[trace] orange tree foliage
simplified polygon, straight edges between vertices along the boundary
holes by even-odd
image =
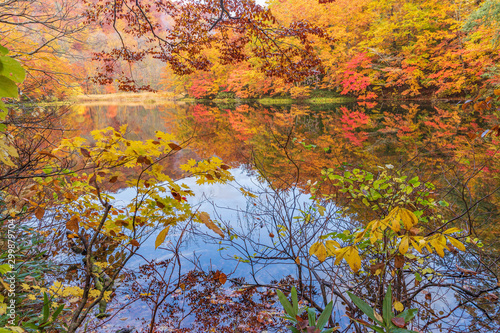
[[[410,98],[422,95],[445,96],[456,96],[475,92],[479,87],[493,88],[499,81],[499,45],[497,39],[499,15],[494,15],[495,7],[488,1],[478,8],[473,2],[440,1],[348,0],[329,1],[275,0],[270,2],[269,9],[279,25],[297,27],[293,22],[306,21],[311,26],[323,27],[325,35],[311,35],[308,40],[309,49],[319,60],[319,65],[310,68],[307,74],[297,76],[301,86],[308,86],[312,89],[325,89],[334,90],[341,94],[371,99],[378,97],[402,96]],[[213,81],[222,80],[228,85],[219,85],[219,91],[233,92],[237,97],[256,97],[286,93],[292,95],[297,86],[278,81],[268,84],[266,75],[254,75],[262,69],[264,74],[275,74],[266,70],[262,60],[253,50],[254,45],[260,45],[258,41],[251,40],[251,44],[244,49],[240,64],[236,65],[217,60],[202,70],[210,70]],[[186,82],[195,82],[195,75]],[[219,67],[215,73],[213,67]],[[219,66],[226,66],[224,71]]]
[[[122,0],[112,2],[103,0],[85,0],[87,23],[98,23],[119,33],[121,44],[109,51],[96,52],[95,58],[103,63],[102,71],[94,77],[94,81],[103,84],[110,84],[116,77],[122,90],[145,90],[152,89],[148,85],[137,87],[137,82],[124,70],[116,71],[116,64],[120,61],[135,63],[143,60],[150,56],[169,64],[175,74],[182,75],[190,74],[197,70],[209,70],[213,63],[205,51],[213,48],[219,53],[218,60],[223,65],[231,64],[248,59],[250,55],[258,61],[259,68],[268,75],[284,77],[288,81],[296,81],[310,75],[311,71],[322,72],[321,64],[317,55],[312,51],[310,36],[326,36],[322,29],[303,20],[293,21],[286,25],[280,25],[270,11],[250,0],[241,0],[168,1]],[[127,43],[123,36],[133,36],[136,44]]]
[[[83,75],[80,66],[74,66],[75,60],[74,55],[80,45],[79,40],[84,34],[85,29],[80,12],[82,8],[78,0],[12,0],[1,2],[0,7],[0,29],[2,37],[1,44],[8,47],[13,55],[19,60],[27,71],[26,79],[20,87],[24,95],[36,98],[46,98],[51,97],[62,98],[75,94],[80,94],[81,90],[77,82],[77,78]]]

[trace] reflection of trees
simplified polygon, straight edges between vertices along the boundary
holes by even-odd
[[[425,256],[423,263],[411,262],[413,268],[424,269],[430,265],[438,268],[441,275],[428,273],[423,282],[408,280],[405,287],[410,296],[406,304],[417,304],[422,310],[418,323],[420,327],[433,328],[441,321],[450,324],[462,309],[473,315],[491,317],[489,322],[476,320],[467,324],[470,331],[480,331],[484,325],[498,325],[495,318],[497,307],[486,303],[487,297],[495,286],[490,283],[499,272],[493,251],[490,247],[497,232],[498,202],[496,172],[499,168],[495,159],[497,140],[495,136],[487,142],[471,141],[470,131],[481,132],[495,117],[479,113],[465,114],[459,109],[445,105],[434,108],[421,107],[413,104],[396,109],[380,108],[368,110],[358,106],[335,106],[330,110],[313,111],[308,106],[276,107],[268,108],[246,105],[226,109],[211,105],[196,104],[160,110],[153,120],[134,135],[147,137],[160,120],[182,141],[191,139],[189,146],[199,157],[208,157],[214,154],[233,166],[257,164],[262,176],[274,191],[257,204],[258,209],[251,211],[248,234],[239,234],[239,240],[247,243],[248,247],[239,248],[254,266],[267,266],[276,263],[284,263],[296,267],[299,287],[304,291],[320,285],[321,298],[303,291],[303,297],[319,309],[328,297],[336,297],[338,307],[343,309],[342,302],[349,304],[343,295],[345,290],[357,286],[361,294],[371,301],[374,291],[369,284],[378,282],[373,276],[347,274],[347,265],[335,266],[328,261],[320,265],[312,259],[307,251],[319,235],[349,226],[351,229],[375,218],[378,213],[368,212],[363,204],[323,185],[322,194],[336,194],[325,216],[320,216],[317,208],[299,206],[301,193],[309,192],[308,180],[317,181],[323,168],[331,168],[336,172],[344,172],[359,166],[377,175],[380,166],[389,165],[410,177],[418,176],[422,183],[430,181],[437,186],[430,196],[437,201],[444,199],[452,204],[447,208],[443,207],[439,211],[443,218],[466,230],[472,238],[479,237],[488,245],[481,249],[469,243],[470,258],[453,253],[436,263],[435,256]],[[186,285],[186,297],[205,297],[204,291],[213,293],[230,302],[213,284],[212,273],[198,272],[195,279],[205,291]],[[192,310],[201,329],[209,328],[207,313],[214,312],[210,304],[193,304],[195,309],[204,309],[199,312]],[[166,321],[169,315],[181,311],[174,301],[165,302],[158,322]],[[445,309],[438,309],[436,299],[446,300],[449,289],[456,293],[456,303],[447,305]],[[275,241],[273,247],[265,242],[255,242],[250,236],[259,232]],[[228,307],[219,315],[222,319],[249,308]],[[339,207],[350,207],[349,215],[340,218],[335,214]],[[429,288],[433,290],[429,300],[419,292]],[[456,267],[481,271],[476,275],[461,271]],[[425,225],[425,232],[432,232],[433,225]],[[264,228],[260,228],[260,221],[265,221]],[[335,319],[341,321],[341,311]],[[122,110],[112,111],[121,116]],[[455,331],[465,328],[458,325]],[[172,293],[180,287],[167,291]]]

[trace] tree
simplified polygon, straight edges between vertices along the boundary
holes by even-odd
[[[310,75],[311,71],[322,72],[319,59],[313,52],[309,40],[309,36],[326,36],[321,29],[304,21],[293,22],[288,26],[279,25],[269,10],[262,7],[250,0],[238,1],[224,1],[206,0],[199,2],[176,2],[172,1],[154,2],[142,0],[109,2],[101,0],[85,0],[88,7],[86,14],[87,23],[97,23],[111,27],[120,35],[134,35],[140,47],[129,46],[121,36],[122,45],[109,51],[97,52],[95,58],[103,63],[102,72],[94,78],[95,82],[110,83],[115,75],[115,66],[120,59],[131,64],[144,59],[148,54],[170,65],[174,73],[183,75],[191,73],[196,70],[208,70],[212,63],[204,52],[212,47],[218,49],[223,64],[229,64],[247,59],[244,47],[249,47],[250,53],[258,59],[260,68],[268,75],[282,77],[289,81],[295,81]],[[135,87],[133,79],[123,71],[117,74],[122,90],[149,90],[149,86]]]

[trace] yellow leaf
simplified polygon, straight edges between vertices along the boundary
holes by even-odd
[[[402,312],[404,309],[404,307],[402,303],[398,301],[395,301],[393,305],[395,310],[399,312]]]
[[[324,243],[326,243],[326,247],[327,255],[330,256],[335,256],[336,253],[338,248],[340,248],[340,244],[336,241],[332,240],[328,240]]]
[[[444,257],[444,248],[440,243],[438,240],[434,239],[435,240],[430,241],[431,244],[434,248],[436,252],[440,257]]]
[[[326,254],[326,249],[323,243],[318,243],[320,244],[317,249],[315,253],[315,254],[320,262],[322,262],[326,259],[327,253]]]
[[[388,215],[387,217],[382,220],[382,223],[387,224],[389,225],[394,232],[398,232],[400,229],[400,222],[401,218],[399,212],[399,207],[395,207],[397,208],[392,209]]]
[[[375,318],[380,322],[383,323],[383,317],[375,311],[374,310],[374,314]]]
[[[408,236],[404,236],[401,240],[401,242],[399,246],[399,251],[401,254],[405,254],[408,250],[409,244],[409,238]]]
[[[400,211],[401,221],[402,219],[404,226],[405,224],[405,228],[409,230],[412,227],[417,224],[418,224],[418,219],[415,214],[407,209],[403,208],[401,208]]]
[[[420,253],[422,253],[422,246],[418,243],[411,239],[410,239],[412,246]]]
[[[456,239],[451,237],[447,237],[448,241],[456,248],[461,251],[465,251],[466,250],[465,246],[461,242]]]
[[[358,252],[357,248],[352,246],[353,247],[349,247],[349,249],[346,253],[345,258],[351,269],[355,272],[359,271],[361,267],[361,259]]]
[[[205,212],[202,212],[198,214],[200,221],[204,224],[211,230],[218,234],[219,235],[223,238],[224,238],[224,235],[220,228],[210,219],[209,214]]]
[[[312,257],[315,254],[321,243],[319,242],[314,243],[310,248],[309,253]]]
[[[449,234],[458,232],[462,231],[458,228],[454,227],[455,228],[451,228],[444,231],[443,234]]]
[[[337,252],[336,259],[334,263],[334,265],[338,265],[344,257],[349,248],[347,247],[345,248],[339,249]]]
[[[164,241],[169,231],[170,226],[168,226],[160,232],[155,241],[155,249],[157,249]]]

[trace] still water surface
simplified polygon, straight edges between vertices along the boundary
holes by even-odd
[[[379,168],[396,168],[418,174],[421,178],[434,182],[445,191],[456,172],[466,172],[470,166],[488,162],[477,177],[470,180],[473,190],[471,200],[490,192],[498,185],[498,167],[496,162],[491,160],[491,146],[497,139],[471,143],[471,133],[480,133],[498,121],[494,115],[466,113],[454,104],[443,103],[422,105],[411,103],[395,105],[296,105],[275,107],[247,104],[216,105],[215,104],[172,104],[165,105],[134,106],[120,105],[76,105],[70,117],[85,137],[92,130],[110,126],[116,128],[128,123],[129,137],[136,139],[152,139],[156,130],[173,133],[179,140],[189,144],[172,161],[173,176],[181,175],[175,168],[189,158],[200,159],[216,156],[231,166],[235,181],[227,185],[199,186],[190,178],[181,181],[193,189],[195,196],[189,203],[234,228],[250,228],[263,246],[273,243],[265,221],[255,219],[256,213],[251,201],[238,190],[242,187],[256,193],[267,191],[271,188],[285,188],[296,187],[298,205],[290,214],[299,215],[300,204],[310,202],[309,185],[320,179],[322,168],[358,167],[373,171]],[[206,228],[198,227],[196,233],[187,237],[182,247],[183,273],[195,268],[232,273],[231,278],[249,278],[263,285],[297,273],[294,263],[278,263],[260,268],[229,259],[242,256],[241,251],[219,244],[217,236]],[[149,308],[143,303],[137,302],[105,324],[106,329],[112,331],[119,327],[144,325],[140,318],[148,318]],[[141,257],[136,258],[127,265],[131,271],[148,260],[166,260],[172,256],[167,252],[154,249],[154,236],[140,248]],[[479,232],[484,242],[498,248],[498,227],[486,223]],[[477,208],[484,214],[477,215],[487,219],[498,198],[495,194]],[[130,189],[123,188],[116,195],[117,204],[131,199],[133,195]],[[441,300],[450,305],[456,301],[451,293],[444,293]],[[335,315],[335,320],[342,325],[347,320],[340,309]],[[370,220],[370,215],[356,210],[357,217],[361,222]],[[174,242],[182,231],[176,228],[167,239]],[[189,327],[194,320],[187,318],[180,327]],[[128,298],[125,290],[125,296],[117,297],[116,304]],[[447,200],[453,203],[453,195],[448,195]],[[180,297],[176,293],[168,299]],[[265,181],[261,176],[263,171],[266,176]],[[461,208],[457,202],[455,209]]]

